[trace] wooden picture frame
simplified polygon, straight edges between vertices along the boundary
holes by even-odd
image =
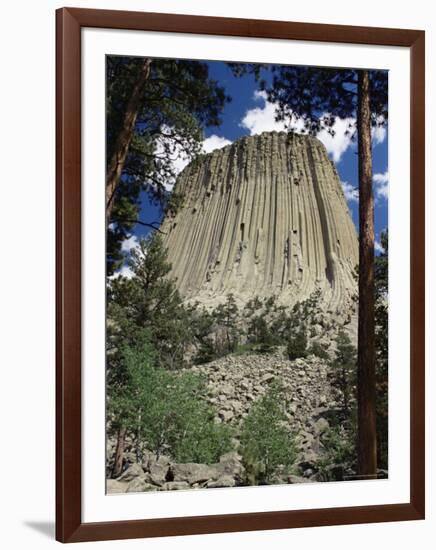
[[[424,519],[425,500],[424,395],[424,153],[424,64],[425,40],[424,31],[225,18],[69,8],[61,8],[56,12],[56,131],[57,149],[56,174],[57,182],[56,217],[57,244],[56,285],[57,306],[56,321],[57,364],[56,451],[56,539],[62,542],[71,542],[274,529],[359,523]],[[411,413],[410,502],[381,505],[203,516],[92,523],[82,523],[81,430],[81,190],[81,29],[87,27],[247,37],[393,46],[402,46],[410,49],[411,77],[410,83],[411,97],[411,205],[411,317],[410,321],[411,341],[410,371],[411,381],[410,408]]]

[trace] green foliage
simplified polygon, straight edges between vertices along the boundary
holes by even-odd
[[[321,457],[317,462],[318,476],[320,481],[343,481],[345,473],[355,471],[356,453],[355,434],[353,430],[345,428],[342,424],[328,429],[321,437],[323,449]]]
[[[221,304],[214,310],[213,314],[215,322],[224,329],[225,340],[222,344],[221,356],[222,354],[234,352],[237,347],[240,338],[238,327],[239,311],[233,294],[228,294],[225,303]]]
[[[259,344],[260,348],[265,352],[270,351],[273,346],[279,343],[279,341],[274,335],[264,315],[257,315],[252,318],[249,322],[247,332],[248,342],[254,344]]]
[[[214,410],[201,398],[205,391],[205,384],[201,377],[188,372],[176,373],[155,366],[155,355],[151,346],[148,333],[144,331],[138,335],[137,342],[135,346],[125,346],[122,351],[122,361],[127,375],[124,383],[110,387],[108,402],[109,417],[113,419],[114,427],[119,428],[121,424],[135,437],[138,459],[141,460],[141,453],[145,448],[159,455],[163,453],[170,454],[177,462],[192,462],[209,463],[217,461],[222,454],[231,449],[231,432],[227,426],[214,424]]]
[[[156,233],[149,237],[141,240],[138,247],[131,252],[129,264],[133,274],[132,278],[120,277],[110,280],[108,290],[108,339],[109,371],[112,367],[117,355],[109,353],[111,349],[119,349],[126,343],[134,343],[138,332],[147,327],[153,345],[156,351],[159,364],[169,369],[184,367],[184,357],[186,349],[193,337],[189,322],[189,311],[183,305],[173,280],[167,277],[171,267],[167,260],[167,253],[162,244],[162,238]]]
[[[295,125],[297,121],[301,122],[303,127],[299,132],[315,135],[322,129],[333,134],[333,126],[337,117],[344,119],[357,118],[358,78],[358,70],[346,68],[324,68],[304,66],[280,65],[270,66],[274,77],[267,81],[262,78],[263,65],[251,63],[233,63],[229,65],[237,77],[250,72],[259,81],[260,89],[265,91],[268,101],[276,105],[276,120],[285,122],[287,128],[291,131],[295,130]],[[370,70],[369,74],[371,93],[370,99],[371,115],[371,126],[378,127],[386,125],[388,120],[388,72],[383,70]],[[350,123],[345,132],[355,138],[355,123]]]
[[[261,483],[266,483],[271,480],[278,467],[283,466],[288,469],[295,462],[296,454],[295,445],[292,436],[286,428],[287,421],[282,404],[284,399],[282,390],[275,384],[260,400],[254,403],[243,423],[241,431],[241,445],[240,449],[248,474],[250,484]]]
[[[179,59],[151,59],[150,74],[146,82],[129,150],[114,200],[114,205],[109,222],[107,244],[107,268],[110,275],[122,264],[121,243],[130,233],[138,218],[140,209],[140,195],[143,190],[148,193],[150,201],[160,205],[163,210],[175,211],[180,204],[180,198],[171,196],[166,190],[168,183],[174,183],[175,179],[173,160],[178,155],[191,159],[201,152],[204,127],[220,124],[220,114],[226,102],[230,100],[218,82],[210,78],[207,62]],[[131,57],[107,56],[106,77],[107,89],[106,106],[107,152],[106,156],[109,164],[122,127],[128,103],[138,79],[143,59]]]
[[[275,346],[287,345],[293,358],[306,357],[308,353],[313,353],[326,360],[329,356],[320,344],[315,344],[307,350],[307,337],[306,333],[314,322],[319,309],[319,291],[315,291],[308,299],[296,304],[291,308],[278,304],[275,296],[263,298],[255,297],[249,300],[240,311],[232,294],[228,295],[226,302],[209,312],[201,311],[197,304],[192,311],[197,327],[194,332],[197,344],[197,352],[194,358],[195,364],[206,363],[229,353],[240,353],[249,352],[270,353]]]
[[[255,313],[263,308],[263,303],[261,299],[257,296],[253,298],[249,300],[248,300],[244,307],[244,312],[246,312],[246,315],[250,317]]]
[[[348,335],[344,330],[340,330],[336,338],[336,342],[337,350],[335,359],[331,362],[329,375],[330,383],[339,393],[344,420],[349,419],[351,408],[351,401],[355,393],[356,380],[357,374],[357,364],[356,349],[352,344]]]
[[[376,361],[376,397],[377,419],[377,430],[378,462],[380,468],[388,469],[388,234],[387,230],[381,234],[381,243],[383,250],[375,259],[375,339]]]
[[[304,322],[309,324],[313,323],[315,314],[319,311],[319,305],[321,298],[321,291],[317,289],[305,300],[296,303],[293,308],[292,311],[294,318],[298,320],[299,324]]]
[[[327,361],[331,359],[326,349],[326,346],[320,343],[315,341],[310,346],[308,350],[308,355],[312,354],[318,357],[323,360]]]
[[[308,355],[307,346],[307,338],[304,329],[299,330],[290,334],[289,337],[286,350],[289,360],[294,360],[300,358],[304,358]]]

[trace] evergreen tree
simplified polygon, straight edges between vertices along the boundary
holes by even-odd
[[[219,116],[228,98],[220,85],[208,76],[208,64],[198,61],[107,56],[107,100],[106,104],[107,146],[106,206],[108,225],[107,254],[107,268],[109,274],[113,273],[122,263],[121,244],[136,223],[157,227],[153,220],[139,220],[141,191],[147,192],[150,200],[171,211],[180,205],[181,197],[169,194],[167,190],[175,181],[174,161],[179,157],[192,159],[200,152],[204,127],[220,124]]]
[[[238,323],[239,311],[234,297],[231,293],[227,295],[226,302],[220,305],[215,309],[214,314],[215,321],[224,328],[226,343],[226,352],[230,353],[235,351],[239,341],[239,332]]]
[[[120,277],[110,280],[108,291],[108,344],[119,347],[120,341],[134,342],[138,331],[147,328],[153,345],[158,356],[159,363],[167,368],[172,369],[183,366],[183,358],[185,349],[192,339],[188,311],[183,305],[174,281],[168,277],[171,267],[167,258],[167,253],[162,244],[161,236],[156,233],[140,241],[139,246],[131,251],[129,265],[133,273],[132,278]]]
[[[387,469],[388,465],[388,232],[387,230],[381,234],[382,252],[375,259],[375,321],[376,325],[375,336],[376,360],[376,387],[378,452],[378,459],[380,468]]]
[[[294,360],[300,358],[304,358],[308,355],[307,348],[307,337],[304,329],[300,327],[300,329],[290,334],[289,339],[287,345],[287,353],[289,360]]]
[[[331,363],[330,370],[330,381],[332,385],[339,392],[344,421],[350,422],[351,404],[352,399],[355,395],[356,373],[356,351],[348,335],[344,330],[340,330],[335,340],[337,348],[335,360]]]
[[[359,252],[358,400],[358,468],[361,475],[375,475],[377,468],[375,340],[374,309],[374,201],[372,187],[372,129],[387,125],[388,119],[388,72],[380,70],[329,68],[298,66],[274,65],[271,69],[273,76],[272,83],[260,79],[261,88],[265,91],[267,99],[276,106],[276,120],[285,122],[290,131],[295,131],[296,124],[303,124],[303,131],[314,136],[323,129],[333,135],[336,117],[350,121],[344,132],[354,138],[357,132],[359,175],[359,225],[360,229]],[[251,71],[259,80],[262,70],[261,64],[230,64],[236,75]]]

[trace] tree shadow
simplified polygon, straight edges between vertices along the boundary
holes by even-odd
[[[55,539],[55,523],[47,521],[48,522],[38,521],[24,521],[24,525],[50,538]]]

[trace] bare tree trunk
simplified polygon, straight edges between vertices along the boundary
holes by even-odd
[[[359,313],[358,326],[358,386],[357,390],[358,398],[358,475],[364,477],[375,477],[377,470],[376,402],[375,357],[374,302],[374,201],[372,187],[372,157],[371,134],[370,89],[368,70],[360,70],[358,84],[358,115],[357,119],[358,131],[359,179]]]
[[[113,206],[115,194],[126,158],[131,141],[139,109],[141,100],[150,71],[151,59],[146,58],[141,66],[137,80],[133,88],[132,93],[127,105],[122,128],[116,140],[115,148],[108,167],[106,177],[106,209],[107,219],[109,219]]]
[[[118,432],[116,449],[114,463],[112,471],[112,478],[116,478],[120,476],[122,472],[123,462],[124,449],[126,433],[126,428],[120,428]]]

